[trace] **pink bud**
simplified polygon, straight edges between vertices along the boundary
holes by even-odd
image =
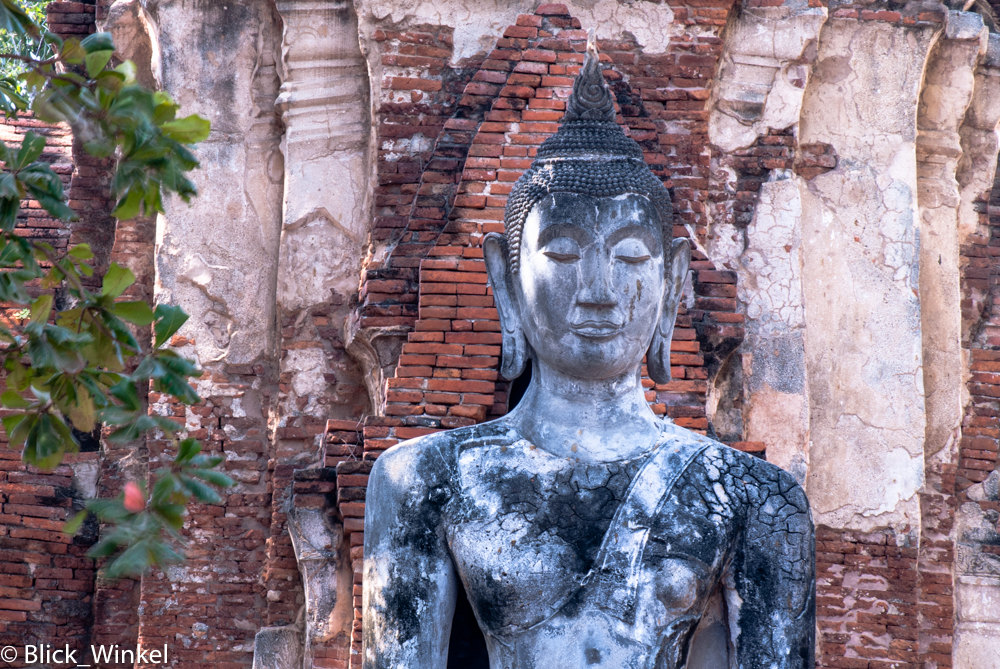
[[[137,483],[131,481],[125,484],[124,493],[124,506],[126,510],[132,513],[140,513],[145,507],[145,501],[144,496]]]

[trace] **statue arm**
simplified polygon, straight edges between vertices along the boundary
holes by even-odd
[[[445,542],[440,520],[444,494],[433,482],[436,477],[430,472],[420,444],[403,444],[383,454],[376,462],[369,481],[365,525],[363,599],[363,669],[446,669],[448,645],[457,592],[455,571]]]
[[[748,485],[747,514],[743,535],[733,560],[727,598],[730,609],[729,621],[738,621],[738,636],[736,640],[736,666],[740,669],[813,669],[815,653],[815,541],[811,515],[804,491],[787,473],[772,467],[751,472],[745,481]]]

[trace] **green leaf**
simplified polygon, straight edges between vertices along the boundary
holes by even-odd
[[[0,197],[7,198],[15,198],[20,199],[21,193],[14,175],[10,173],[4,173],[0,178]]]
[[[124,197],[120,198],[115,208],[112,212],[112,216],[120,220],[129,220],[139,215],[143,197],[143,191],[138,188],[130,188]]]
[[[130,85],[134,83],[137,69],[134,63],[130,60],[127,60],[113,69],[124,76],[124,82],[126,85]]]
[[[90,35],[82,40],[81,45],[87,54],[91,54],[102,51],[114,51],[114,44],[112,34],[107,32],[99,32]]]
[[[101,419],[104,424],[109,425],[122,425],[133,421],[138,416],[135,411],[126,410],[115,406],[101,409]]]
[[[20,197],[0,198],[0,230],[9,233],[13,231],[17,222],[17,217],[20,210]]]
[[[31,427],[37,419],[37,414],[16,414],[6,416],[0,419],[8,436],[9,444],[9,448],[20,448],[23,444]]]
[[[62,60],[68,64],[75,65],[82,64],[87,53],[77,38],[69,38],[64,41],[60,54]]]
[[[79,216],[60,198],[58,199],[45,195],[37,193],[32,193],[46,211],[59,220],[66,222],[71,222],[79,220]]]
[[[37,298],[31,307],[31,321],[37,323],[46,323],[51,313],[53,304],[53,295],[49,294],[45,294]]]
[[[144,301],[139,301],[117,302],[109,310],[120,318],[133,324],[142,327],[150,325],[155,319],[154,313],[148,304]]]
[[[187,461],[200,453],[201,447],[197,440],[190,438],[186,438],[180,442],[178,452],[174,462],[179,464]]]
[[[200,503],[217,504],[221,502],[222,498],[211,488],[203,483],[187,477],[181,477],[182,483]]]
[[[29,130],[26,134],[13,165],[11,169],[19,170],[27,166],[37,160],[41,155],[46,144],[46,138],[38,135]]]
[[[68,251],[68,255],[79,260],[88,260],[94,258],[94,255],[89,244],[83,243],[73,247]]]
[[[0,397],[0,403],[6,408],[12,409],[25,408],[31,404],[16,391],[7,389]]]
[[[154,505],[169,503],[170,499],[175,493],[179,491],[180,486],[176,476],[172,474],[168,474],[157,479],[153,487],[151,499]]]
[[[111,537],[107,537],[100,541],[85,554],[92,559],[97,559],[111,555],[119,548],[119,544],[116,542],[111,540]]]
[[[211,128],[211,124],[209,120],[197,115],[191,115],[184,118],[163,123],[160,127],[164,134],[169,138],[184,144],[193,144],[203,141],[208,138]]]
[[[83,432],[92,432],[95,427],[95,408],[93,400],[87,389],[79,385],[76,389],[76,395],[75,402],[66,408],[66,413],[75,428]]]
[[[127,80],[124,74],[114,70],[105,70],[99,74],[96,78],[98,85],[103,89],[112,93],[118,93]]]
[[[88,512],[84,510],[76,514],[64,524],[62,531],[69,536],[74,536],[79,530],[83,523],[87,519]]]
[[[200,478],[208,482],[221,488],[227,488],[235,485],[234,480],[225,474],[220,472],[208,469],[191,469],[186,472],[192,476]]]
[[[115,299],[125,292],[129,287],[135,283],[135,276],[128,268],[124,268],[116,263],[112,263],[104,277],[102,287],[102,296],[109,296]]]
[[[75,450],[76,445],[71,436],[66,444],[63,431],[59,429],[59,425],[65,428],[61,421],[46,413],[40,415],[28,433],[22,455],[24,461],[45,470],[53,469],[61,462],[63,454],[69,447]],[[68,428],[64,434],[69,435]]]
[[[112,396],[121,401],[124,407],[131,411],[140,411],[141,405],[135,383],[130,379],[125,377],[109,388],[109,392]]]
[[[184,517],[187,508],[182,504],[165,504],[157,507],[156,510],[161,518],[167,522],[168,529],[179,530],[183,527]]]
[[[5,364],[8,373],[6,379],[7,385],[13,388],[19,392],[23,392],[29,387],[31,379],[30,369],[18,361],[8,358]]]
[[[155,333],[155,347],[158,348],[170,339],[189,318],[182,308],[176,306],[160,304],[156,307],[154,314],[157,320],[154,327]]]
[[[0,3],[0,28],[15,35],[22,36],[26,35],[35,38],[41,37],[41,30],[18,3],[13,0],[3,0]]]
[[[85,64],[88,75],[93,79],[102,71],[110,60],[113,54],[113,50],[100,50],[87,53],[85,57]]]
[[[140,576],[150,564],[147,540],[142,540],[129,547],[120,555],[105,566],[106,575],[108,578],[135,577]]]

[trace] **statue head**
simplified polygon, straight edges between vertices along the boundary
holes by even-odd
[[[505,213],[505,234],[488,234],[482,245],[503,335],[502,376],[515,379],[533,354],[567,375],[591,379],[613,378],[639,366],[645,353],[650,377],[659,384],[670,381],[670,343],[682,288],[691,259],[687,239],[672,240],[673,213],[669,193],[643,160],[642,149],[617,125],[612,96],[601,70],[592,33],[584,65],[576,78],[560,130],[542,144],[531,167],[518,180],[508,198]]]

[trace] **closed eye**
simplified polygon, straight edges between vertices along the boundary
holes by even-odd
[[[615,257],[616,259],[629,264],[636,264],[644,262],[650,259],[652,257],[649,255],[633,256],[617,254]]]
[[[558,253],[550,251],[545,251],[544,255],[560,263],[569,263],[581,259],[578,255],[571,253]]]

